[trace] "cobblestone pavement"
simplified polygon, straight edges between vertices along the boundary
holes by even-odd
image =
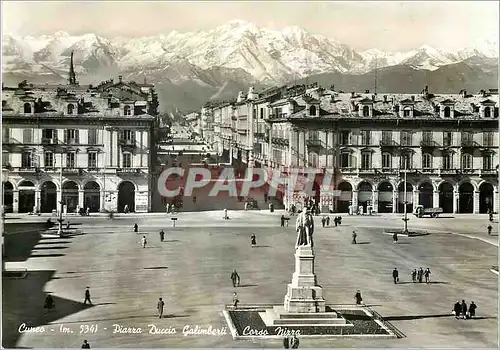
[[[112,221],[104,217],[74,217],[69,220],[76,224],[67,238],[44,237],[36,244],[29,260],[6,263],[7,268],[24,268],[37,271],[20,280],[3,280],[4,347],[79,347],[84,338],[94,347],[282,347],[280,340],[234,341],[230,335],[212,336],[183,335],[183,327],[227,327],[221,312],[236,290],[242,303],[282,303],[287,284],[291,281],[294,265],[293,248],[295,240],[294,223],[284,228],[279,227],[280,212],[228,212],[232,220],[222,221],[222,211],[198,213],[180,213],[174,229],[168,215],[123,215]],[[411,219],[408,227],[429,230],[429,235],[409,238],[401,237],[398,244],[392,244],[392,236],[384,233],[384,228],[401,227],[401,216],[384,215],[369,217],[344,217],[343,226],[322,228],[318,217],[315,232],[316,272],[327,302],[333,304],[352,304],[355,290],[360,288],[365,302],[381,314],[407,336],[401,339],[337,339],[333,340],[301,339],[301,347],[495,347],[497,343],[497,294],[498,276],[489,271],[497,262],[498,237],[496,227],[492,236],[486,235],[487,217],[467,215],[436,219]],[[456,320],[451,314],[453,303],[458,299],[478,304],[477,320]],[[411,269],[422,267],[432,270],[431,284],[416,284],[409,282]],[[17,333],[17,327],[23,322],[45,327],[46,333]],[[56,299],[56,312],[44,315],[43,298],[49,291]],[[113,334],[114,324],[129,327],[142,327],[143,334]],[[176,328],[176,334],[149,335],[148,323],[161,328]],[[166,319],[156,317],[156,301],[162,296],[166,303]],[[236,289],[231,286],[230,273],[236,268],[243,284]],[[82,305],[86,286],[90,286],[94,307]],[[394,285],[391,275],[393,267],[398,267],[402,284]],[[250,248],[250,236],[254,232],[257,236],[258,248]],[[352,229],[358,231],[358,245],[350,244]],[[160,243],[158,233],[162,227],[166,233],[166,242]],[[145,234],[149,242],[144,250],[138,241]],[[80,335],[80,326],[89,326],[88,333]],[[140,233],[133,233],[132,226],[137,221]],[[67,327],[71,333],[61,333],[61,327]],[[97,325],[97,332],[91,333],[91,325]],[[30,219],[46,221],[46,217]]]

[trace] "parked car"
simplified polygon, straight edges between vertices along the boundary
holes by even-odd
[[[433,218],[435,218],[439,216],[439,214],[443,213],[443,209],[441,208],[424,208],[423,205],[419,205],[415,207],[413,214],[419,218],[421,218],[424,216],[428,215]]]

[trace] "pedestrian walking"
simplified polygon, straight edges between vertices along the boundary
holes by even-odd
[[[326,218],[324,217],[323,216],[321,220],[322,226],[323,227],[325,227],[326,223]]]
[[[251,239],[251,243],[252,247],[255,247],[256,245],[256,235],[254,234],[252,234]]]
[[[163,242],[165,237],[165,233],[163,229],[159,232],[160,237],[160,241]]]
[[[227,209],[224,209],[224,215],[223,219],[226,220],[230,219],[228,218]]]
[[[161,318],[163,317],[164,307],[165,304],[161,297],[160,296],[158,303],[157,302],[157,307],[159,318]]]
[[[328,215],[326,218],[326,226],[329,226],[330,224],[330,218]]]
[[[84,349],[91,349],[90,345],[87,340],[84,340],[82,345],[81,348]]]
[[[89,287],[86,287],[85,293],[84,304],[88,303],[86,302],[88,301],[90,305],[92,305],[91,296],[90,292]]]
[[[417,270],[415,269],[411,272],[412,281],[414,284],[417,280]]]
[[[471,303],[469,307],[469,317],[471,318],[475,318],[475,314],[477,307],[477,305],[473,302],[475,301],[471,301]]]
[[[55,308],[55,304],[53,299],[51,295],[49,293],[45,299],[44,306],[45,310],[46,308],[48,313],[49,312],[53,309]]]
[[[234,292],[233,295],[233,305],[234,309],[236,309],[239,302],[238,296],[236,292]]]
[[[299,348],[299,340],[296,334],[294,334],[291,340],[290,344],[292,349],[296,349]]]
[[[362,304],[362,298],[360,290],[357,290],[357,291],[354,297],[356,301],[357,306]]]
[[[424,282],[423,281],[423,279],[424,271],[422,267],[420,267],[420,270],[419,268],[417,275],[419,284],[420,283]]]
[[[393,273],[392,271],[392,275],[394,283],[395,284],[397,284],[399,281],[399,273],[397,269],[398,268],[394,268]]]
[[[457,319],[459,319],[462,311],[462,307],[459,301],[457,301],[454,305],[453,309],[453,313]]]
[[[492,231],[492,226],[490,225],[487,227],[488,235],[491,235]]]
[[[355,231],[353,231],[352,236],[352,244],[357,244],[356,237],[357,239],[357,235]]]
[[[285,225],[285,217],[283,214],[280,219],[281,227],[284,227]]]
[[[398,240],[398,234],[395,232],[393,235],[393,243],[396,244],[397,244]]]
[[[338,225],[338,217],[334,217],[334,224],[336,228]]]
[[[129,210],[129,208],[127,204],[124,206],[124,213],[127,214],[128,214]]]
[[[283,341],[283,346],[285,349],[289,349],[290,347],[290,339],[288,336],[284,338]]]
[[[233,286],[234,287],[238,287],[240,284],[240,277],[235,269],[231,274],[231,278]]]
[[[426,270],[424,272],[425,281],[427,284],[430,283],[430,276],[431,272],[429,268],[426,268]]]
[[[145,247],[146,249],[147,241],[146,236],[143,236],[141,239],[141,243],[144,249]]]
[[[136,222],[134,225],[134,232],[137,233],[138,231],[138,225]]]
[[[462,316],[465,320],[466,318],[467,312],[468,310],[467,305],[465,301],[466,300],[462,300],[461,307]]]

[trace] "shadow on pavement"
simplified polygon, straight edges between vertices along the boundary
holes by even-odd
[[[370,242],[359,242],[356,244],[370,244]]]
[[[407,320],[422,319],[431,318],[452,317],[456,317],[451,314],[452,313],[448,313],[446,314],[423,315],[415,315],[399,316],[395,316],[384,317],[382,318],[386,321],[394,321]]]
[[[28,271],[27,277],[23,279],[9,280],[3,278],[2,285],[3,323],[2,327],[3,341],[2,346],[6,348],[14,348],[21,334],[18,331],[18,327],[23,323],[31,327],[42,326],[67,316],[91,307],[80,302],[62,298],[52,294],[56,308],[49,313],[43,308],[45,299],[48,293],[43,291],[44,287],[47,282],[51,280],[55,273],[53,270],[41,270],[39,271]]]
[[[63,246],[49,246],[47,247],[34,247],[33,250],[59,250],[66,249],[69,247]]]
[[[39,242],[38,241],[37,245],[41,245],[64,244],[68,244],[72,242],[70,241],[48,241],[44,240]]]
[[[64,254],[52,253],[54,254],[33,254],[29,257],[31,258],[50,257],[61,257],[66,255]]]
[[[237,287],[241,288],[250,287],[255,287],[259,285],[253,284],[242,284]]]

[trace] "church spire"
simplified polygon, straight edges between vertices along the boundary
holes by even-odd
[[[70,65],[69,76],[69,85],[78,85],[78,83],[76,80],[76,75],[74,69],[74,62],[73,57],[74,53],[75,52],[71,51]]]

